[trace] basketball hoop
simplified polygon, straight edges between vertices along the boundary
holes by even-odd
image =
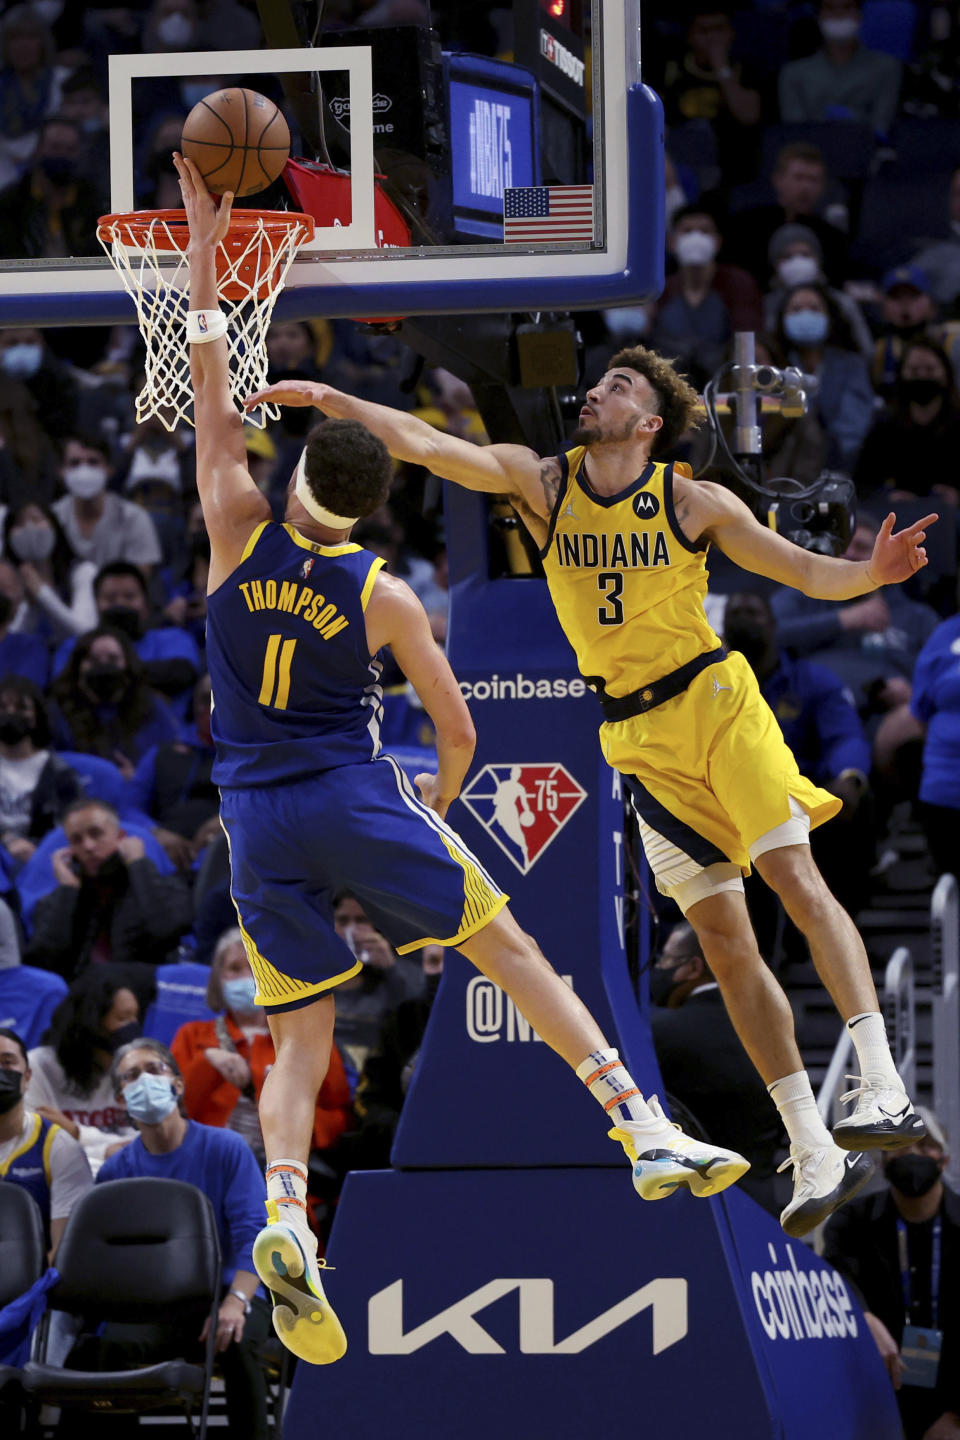
[[[98,221],[97,236],[136,306],[138,324],[146,346],[146,382],[135,403],[138,423],[154,415],[171,432],[181,419],[192,425],[193,400],[186,329],[188,308],[189,264],[186,254],[189,232],[185,210],[127,212],[104,216]],[[236,403],[265,386],[267,367],[266,334],[276,299],[300,247],[313,238],[314,220],[308,215],[296,212],[241,210],[232,212],[229,231],[216,254],[218,295],[226,318],[231,394]],[[260,428],[280,414],[276,406],[263,405],[244,417]]]

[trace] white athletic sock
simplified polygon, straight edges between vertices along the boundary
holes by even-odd
[[[857,1053],[861,1076],[874,1076],[898,1088],[902,1083],[896,1070],[890,1050],[883,1017],[880,1012],[865,1012],[848,1019],[846,1027],[851,1036]]]
[[[792,1145],[820,1148],[833,1146],[834,1141],[822,1120],[817,1109],[809,1078],[804,1070],[781,1078],[766,1087],[780,1114]]]
[[[278,1220],[288,1224],[298,1224],[309,1231],[306,1200],[307,1192],[307,1167],[300,1161],[285,1158],[268,1162],[266,1173],[268,1215],[272,1221],[271,1205],[275,1207]]]
[[[672,1131],[672,1127],[654,1115],[646,1104],[639,1089],[621,1061],[617,1049],[610,1048],[591,1053],[577,1068],[576,1073],[603,1108],[613,1124],[629,1131],[647,1134]]]

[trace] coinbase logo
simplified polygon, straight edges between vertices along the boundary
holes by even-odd
[[[768,1250],[773,1268],[762,1271],[754,1270],[751,1275],[752,1294],[763,1329],[770,1340],[840,1339],[857,1337],[858,1327],[849,1293],[842,1278],[833,1271],[802,1270],[798,1267],[792,1246],[786,1245],[788,1263],[779,1264],[775,1247],[770,1243]]]

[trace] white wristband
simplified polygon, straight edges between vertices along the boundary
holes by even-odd
[[[226,336],[228,327],[226,318],[218,308],[210,310],[190,310],[187,315],[186,336],[188,344],[197,344],[210,342]]]

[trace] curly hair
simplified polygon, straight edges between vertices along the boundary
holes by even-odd
[[[98,718],[95,706],[80,687],[80,671],[96,640],[104,636],[112,637],[123,649],[131,683],[117,707],[118,732],[128,745],[153,714],[153,694],[146,680],[144,665],[126,634],[109,626],[102,625],[79,637],[64,669],[51,688],[51,693],[72,733],[72,749],[112,760],[115,745]]]
[[[378,509],[387,499],[394,473],[392,460],[385,444],[360,422],[343,419],[328,419],[312,431],[307,439],[305,468],[308,487],[319,504],[336,514],[363,518]]]
[[[642,346],[633,346],[619,351],[610,359],[608,370],[620,365],[635,370],[647,380],[654,393],[654,413],[661,416],[663,423],[655,438],[651,453],[658,454],[669,450],[686,431],[701,424],[703,420],[698,393],[675,368],[676,362]]]

